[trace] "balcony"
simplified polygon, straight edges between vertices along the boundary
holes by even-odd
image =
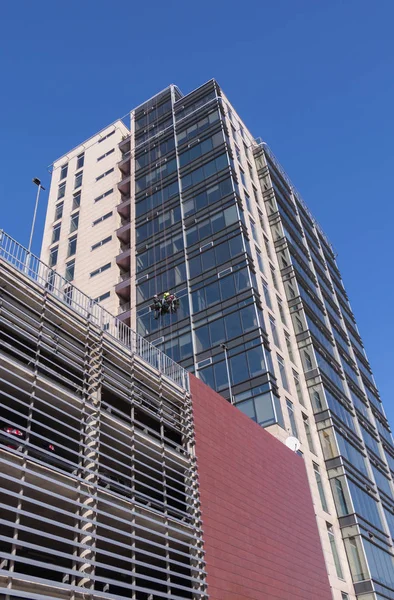
[[[129,134],[128,136],[124,137],[120,143],[119,144],[119,148],[123,154],[130,151],[130,147],[131,137]]]
[[[130,219],[131,209],[131,199],[126,197],[125,197],[117,207],[117,210],[120,216],[128,220]]]
[[[130,272],[126,272],[126,273],[121,274],[118,282],[115,287],[115,291],[118,296],[122,299],[125,300],[129,300],[130,298]]]
[[[128,223],[124,223],[121,227],[116,230],[116,234],[119,240],[125,244],[130,244],[130,239],[131,225],[129,221]]]
[[[131,187],[131,177],[129,176],[120,181],[118,184],[118,188],[121,193],[126,197],[130,197]]]
[[[128,271],[130,267],[131,251],[130,247],[125,246],[122,250],[120,254],[116,257],[116,262],[118,266],[126,271]]]
[[[124,153],[121,160],[118,163],[118,167],[122,173],[123,175],[128,177],[130,175],[131,167],[130,160],[131,156],[131,152],[129,151],[125,153]]]
[[[130,325],[131,313],[131,304],[130,302],[126,302],[121,304],[120,305],[118,311],[118,319],[127,325]]]

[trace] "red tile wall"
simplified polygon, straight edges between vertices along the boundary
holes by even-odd
[[[201,498],[209,600],[332,600],[303,459],[297,455],[196,378],[190,375],[196,435],[196,448]]]

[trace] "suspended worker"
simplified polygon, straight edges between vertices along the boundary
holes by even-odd
[[[157,319],[161,316],[167,313],[175,313],[179,305],[179,301],[175,294],[167,292],[165,292],[161,301],[159,295],[155,295],[153,299],[153,303],[151,307],[155,312],[154,318]]]
[[[161,314],[162,310],[162,303],[160,299],[157,294],[156,294],[153,299],[153,303],[151,306],[151,307],[154,311],[154,318],[157,320]]]

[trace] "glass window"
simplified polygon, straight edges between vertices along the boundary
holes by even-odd
[[[61,180],[65,179],[67,177],[68,169],[68,163],[65,163],[67,164],[61,166],[60,179]]]
[[[60,224],[53,226],[52,238],[51,243],[55,243],[55,242],[59,241],[60,237],[61,228],[61,224]]]
[[[80,207],[81,197],[81,191],[77,192],[73,195],[72,209],[71,209],[72,211]]]
[[[58,188],[58,192],[57,197],[58,200],[63,198],[65,195],[66,188],[66,184],[65,182],[61,184],[60,184]]]
[[[261,272],[264,274],[264,265],[262,256],[260,250],[259,251],[256,247],[256,252],[258,265]]]
[[[364,568],[361,560],[362,552],[361,548],[359,548],[360,543],[358,538],[350,537],[344,540],[348,559],[350,567],[352,573],[353,581],[357,582],[362,581],[369,578],[369,574],[367,570],[366,565]]]
[[[290,360],[295,363],[294,358],[294,357],[289,333],[286,331],[284,331],[284,334],[287,348]]]
[[[275,318],[271,315],[269,315],[269,320],[272,334],[275,345],[279,348],[281,347],[280,344],[277,330]]]
[[[255,407],[253,399],[250,399],[245,401],[237,403],[236,405],[238,409],[239,409],[250,418],[254,421],[257,421]]]
[[[340,478],[336,477],[330,481],[333,494],[338,515],[341,517],[347,515],[350,511],[348,507],[348,503],[346,498],[342,481]]]
[[[315,475],[316,482],[318,489],[322,507],[325,512],[328,512],[328,508],[322,481],[320,472],[319,467],[316,463],[313,463],[313,467]]]
[[[290,425],[291,433],[294,437],[298,437],[298,432],[295,417],[293,404],[290,400],[286,399],[286,403]]]
[[[283,324],[285,325],[287,324],[286,321],[284,311],[283,304],[280,298],[278,296],[277,299],[278,307],[281,319]]]
[[[215,281],[208,285],[207,285],[205,289],[206,301],[207,306],[210,306],[215,303],[219,301],[221,297],[220,295],[221,287],[227,278],[224,278],[219,281]],[[220,283],[220,288],[218,287]]]
[[[56,221],[62,218],[63,212],[63,208],[64,204],[65,203],[61,202],[55,206],[55,218],[54,220]]]
[[[277,281],[275,268],[271,265],[270,266],[271,274],[274,286],[277,291],[278,289],[278,283]]]
[[[58,245],[50,250],[49,262],[49,266],[52,267],[56,265],[57,264],[58,256]]]
[[[263,286],[264,295],[265,301],[268,307],[268,308],[272,309],[272,305],[270,296],[269,292],[268,283],[264,280],[262,280]]]
[[[65,278],[67,281],[71,281],[74,279],[75,267],[75,259],[74,259],[67,263],[66,262]]]
[[[224,317],[224,321],[226,330],[226,336],[228,340],[242,335],[242,330],[239,313],[233,313]]]
[[[109,236],[98,242],[93,245],[92,244],[91,250],[95,250],[95,249],[100,247],[104,245],[112,240],[112,236]]]
[[[333,530],[332,525],[331,525],[327,523],[327,529],[330,545],[338,578],[343,579],[343,572],[339,558],[339,554],[338,553],[334,534]]]
[[[285,366],[283,358],[279,355],[277,353],[277,359],[279,367],[280,375],[282,383],[284,389],[287,390],[289,389]]]
[[[93,220],[92,226],[94,226],[107,219],[112,216],[113,212],[111,211],[109,212],[95,220],[94,222]]]
[[[258,322],[254,305],[241,309],[239,313],[241,318],[242,330],[243,333],[247,332],[257,327],[258,327]]]
[[[373,525],[377,528],[383,531],[383,527],[379,512],[378,505],[374,498],[368,494],[365,490],[361,488],[350,480],[348,480],[349,489],[355,512],[362,518]]]
[[[371,464],[372,469],[376,483],[378,487],[381,491],[385,493],[391,498],[392,498],[392,493],[389,481],[385,475],[378,469],[373,465],[375,464]]]
[[[68,239],[68,252],[67,256],[69,257],[75,254],[76,253],[77,241],[77,235],[76,235]]]
[[[303,332],[304,330],[303,322],[302,321],[298,315],[293,315],[294,322],[295,326],[295,330],[296,334],[299,333]]]
[[[303,353],[305,365],[306,367],[306,371],[312,370],[313,369],[313,365],[312,360],[310,355],[305,349]]]
[[[224,154],[196,169],[189,174],[184,176],[182,179],[182,189],[184,190],[190,187],[199,183],[224,169],[229,166],[228,161],[227,154]]]
[[[96,181],[99,181],[108,175],[114,172],[114,168],[111,168],[97,177],[96,176]]]
[[[323,406],[320,394],[317,390],[313,390],[312,393],[312,403],[315,410],[319,411],[323,410]]]
[[[234,385],[248,379],[249,377],[248,371],[248,367],[245,354],[239,354],[229,359],[230,372],[233,386]]]
[[[74,189],[80,187],[82,184],[83,174],[82,170],[81,172],[75,174],[75,178]]]
[[[246,350],[246,356],[248,364],[249,373],[250,377],[254,377],[259,375],[267,371],[265,364],[264,355],[263,350],[261,346]]]
[[[361,472],[367,477],[369,477],[366,466],[365,458],[361,452],[357,449],[349,442],[336,430],[336,437],[339,447],[339,451],[343,458],[347,460],[353,467],[357,469]],[[325,458],[331,458],[330,456]]]
[[[196,348],[197,353],[204,351],[210,347],[210,343],[209,328],[207,324],[195,330]]]
[[[313,454],[317,454],[314,446],[312,434],[310,426],[309,419],[307,415],[303,413],[302,415],[304,424],[305,431],[307,439],[309,449]]]
[[[93,277],[107,270],[111,267],[111,263],[108,263],[90,273],[90,277]]]
[[[109,291],[105,293],[104,293],[98,297],[93,300],[98,303],[110,297],[110,293]]]
[[[115,189],[111,188],[94,199],[95,204],[96,203],[101,200],[107,197],[113,193],[114,190]]]
[[[390,554],[377,546],[365,538],[363,542],[367,559],[370,569],[372,578],[376,581],[381,583],[388,588],[394,589],[394,558],[392,554]]]
[[[77,156],[77,164],[76,168],[77,170],[82,168],[84,165],[84,153],[81,153],[81,154]]]
[[[229,328],[228,320],[231,316],[224,318],[226,319],[218,319],[210,323],[209,328],[211,344],[210,345],[212,346],[231,338],[233,336],[230,326]],[[226,324],[226,330],[225,327],[225,322]]]
[[[271,392],[268,392],[263,394],[257,395],[254,400],[255,402],[257,421],[259,424],[265,427],[276,422],[277,420],[275,414],[273,402],[273,396]]]
[[[70,234],[78,229],[79,221],[79,212],[71,216],[70,225]]]
[[[298,373],[294,370],[292,370],[293,376],[294,381],[296,389],[298,399],[301,405],[305,406],[304,397],[303,397],[301,385]]]

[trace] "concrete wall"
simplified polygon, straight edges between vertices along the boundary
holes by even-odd
[[[195,377],[191,375],[191,384],[196,434],[196,452],[198,464],[204,537],[208,578],[208,593],[211,600],[328,600],[332,598],[303,459],[291,451],[269,433],[256,424]]]

